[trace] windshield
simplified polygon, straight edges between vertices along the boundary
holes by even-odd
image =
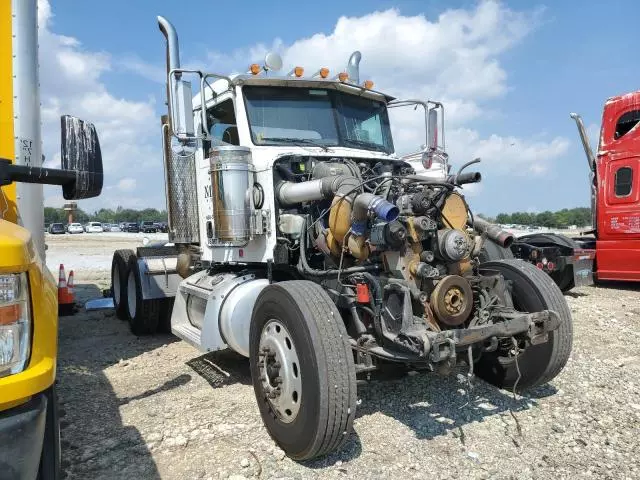
[[[245,86],[243,89],[253,143],[257,145],[281,145],[340,146],[392,153],[393,146],[386,105],[382,102],[333,90],[314,88]]]

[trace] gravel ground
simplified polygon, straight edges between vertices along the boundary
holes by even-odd
[[[168,479],[263,478],[506,478],[593,478],[640,479],[640,407],[640,288],[621,285],[577,289],[566,297],[575,320],[574,351],[565,370],[549,384],[516,398],[477,379],[471,390],[454,375],[447,377],[425,374],[373,379],[359,386],[359,405],[354,432],[343,450],[323,459],[302,464],[289,460],[273,443],[262,424],[253,394],[247,360],[230,353],[201,354],[185,343],[169,335],[136,338],[112,312],[82,312],[60,319],[60,351],[58,377],[62,414],[63,464],[67,479],[159,478]],[[80,259],[85,251],[100,255],[109,250],[139,243],[139,238],[129,237],[100,245],[101,240],[82,241],[77,237],[51,241],[48,236],[50,258]],[[109,285],[108,268],[82,269],[71,263],[66,268],[76,268],[76,289],[80,302],[98,294]]]

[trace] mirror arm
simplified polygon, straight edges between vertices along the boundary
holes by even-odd
[[[58,185],[62,186],[76,182],[77,178],[76,172],[67,170],[19,165],[12,164],[10,160],[6,159],[0,159],[0,186],[10,185],[13,182],[17,182],[48,185]]]

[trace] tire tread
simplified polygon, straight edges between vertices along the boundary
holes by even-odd
[[[120,282],[121,291],[120,294],[120,303],[115,306],[116,317],[122,320],[127,320],[127,309],[126,305],[127,301],[127,293],[126,284],[128,275],[129,263],[130,257],[135,256],[135,252],[130,249],[119,249],[114,252],[112,260],[111,275],[111,290],[113,295],[114,282],[113,281],[113,272],[114,264],[118,262],[119,272],[121,277]]]
[[[348,337],[340,315],[327,293],[320,286],[313,282],[304,280],[281,282],[298,302],[306,305],[316,322],[320,335],[326,360],[330,401],[329,402],[330,409],[325,432],[321,435],[323,440],[318,450],[313,456],[323,456],[341,447],[346,441],[355,416],[355,408],[357,397],[355,382],[355,367],[352,361],[340,367],[342,360],[352,354],[348,341]]]
[[[532,285],[536,286],[541,301],[546,304],[546,308],[554,311],[559,315],[561,322],[557,330],[553,332],[553,349],[547,365],[542,374],[538,378],[522,379],[522,388],[529,388],[545,384],[559,374],[566,364],[571,353],[573,341],[573,329],[571,313],[565,298],[556,284],[548,275],[529,263],[518,259],[505,259],[489,262],[481,266],[484,268],[490,268],[492,263],[501,264],[512,270],[517,270],[525,274]]]

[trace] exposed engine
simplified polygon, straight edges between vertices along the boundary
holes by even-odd
[[[275,189],[278,206],[279,243],[275,257],[279,263],[295,264],[302,276],[322,279],[339,307],[351,314],[350,333],[361,342],[372,338],[414,354],[430,351],[425,330],[433,332],[486,323],[501,309],[512,305],[501,276],[478,275],[476,258],[486,236],[506,247],[514,240],[511,235],[479,219],[474,219],[462,195],[456,191],[456,177],[438,181],[418,176],[408,163],[376,160],[367,161],[339,158],[324,160],[307,157],[287,157],[279,160],[275,167]],[[466,182],[479,180],[479,174],[465,174]]]

